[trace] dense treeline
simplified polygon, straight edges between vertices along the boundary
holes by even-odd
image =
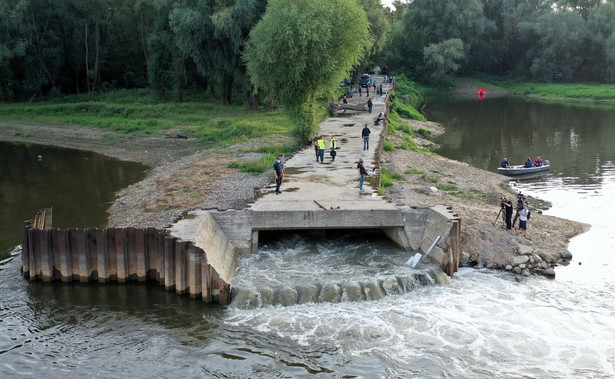
[[[610,0],[441,0],[415,0],[403,8],[407,10],[390,36],[388,60],[393,67],[403,68],[412,78],[421,79],[453,73],[467,74],[477,72],[541,81],[595,81],[607,83],[615,83],[615,1]]]
[[[153,88],[161,98],[180,100],[188,87],[204,90],[225,104],[241,101],[259,107],[260,91],[251,85],[243,55],[251,31],[264,16],[268,0],[0,0],[0,99],[7,101],[31,100],[38,97],[77,93],[96,93],[116,88]],[[451,74],[472,74],[477,72],[543,81],[582,81],[615,82],[615,0],[431,0],[397,1],[395,12],[382,7],[378,0],[356,0],[356,6],[365,10],[369,24],[369,47],[351,75],[356,75],[362,68],[385,64],[393,70],[415,80],[425,81]],[[350,25],[339,25],[338,34],[345,34]],[[315,27],[308,32],[319,33]],[[291,12],[283,17],[295,17]]]

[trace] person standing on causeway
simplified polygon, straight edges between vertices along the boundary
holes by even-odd
[[[276,195],[281,193],[280,188],[282,182],[283,174],[283,163],[279,160],[281,159],[277,159],[273,166],[274,176],[275,176],[276,188],[276,192],[275,190]]]
[[[363,186],[367,172],[363,164],[364,161],[363,158],[360,158],[358,163],[357,166],[359,177],[359,186],[360,192],[363,192]]]
[[[364,149],[362,150],[369,150],[369,136],[371,132],[366,123],[362,131],[362,135],[364,143]]]

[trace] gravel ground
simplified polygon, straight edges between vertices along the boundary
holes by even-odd
[[[393,151],[384,155],[383,165],[393,172],[402,175],[403,179],[388,189],[387,196],[392,202],[414,206],[430,206],[440,204],[450,205],[462,219],[462,250],[468,253],[482,252],[488,263],[495,267],[505,265],[515,248],[520,245],[529,246],[536,250],[555,255],[561,247],[566,247],[571,238],[586,231],[589,225],[541,214],[550,207],[549,203],[541,199],[528,198],[532,214],[528,224],[528,236],[523,238],[517,230],[505,230],[501,214],[496,223],[500,207],[500,198],[505,195],[515,203],[517,193],[512,190],[506,177],[472,167],[468,164],[433,155],[399,149]],[[434,136],[444,131],[438,124],[415,121],[407,121],[415,131],[421,128],[430,129]],[[456,186],[458,191],[432,190],[438,185]],[[425,140],[419,140],[419,144],[429,147],[432,142]],[[393,139],[400,146],[402,141]]]

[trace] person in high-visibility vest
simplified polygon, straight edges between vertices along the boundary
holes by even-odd
[[[331,160],[332,162],[334,161],[336,156],[336,151],[334,150],[338,147],[337,144],[337,140],[336,140],[334,135],[331,135],[331,138],[329,144]]]
[[[337,149],[337,140],[336,140],[334,135],[331,135],[330,143],[329,144],[329,148],[332,149]]]
[[[319,158],[321,163],[324,163],[324,158],[325,142],[321,135],[317,141],[318,150],[317,163]]]

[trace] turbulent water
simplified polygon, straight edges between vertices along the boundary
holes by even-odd
[[[420,286],[448,282],[447,278],[437,266],[424,263],[413,268],[405,263],[411,255],[403,250],[394,247],[379,234],[372,235],[372,239],[365,239],[355,234],[338,235],[334,238],[324,237],[314,240],[308,237],[294,234],[276,238],[261,247],[258,254],[242,256],[240,266],[233,284],[235,294],[232,306],[239,308],[253,308],[271,305],[290,305],[308,303],[329,303],[379,300],[386,296],[397,295],[412,291]]]
[[[17,256],[0,266],[0,330],[0,376],[100,376],[107,377],[130,376],[247,377],[302,377],[314,375],[360,377],[552,377],[613,377],[615,373],[614,280],[599,285],[581,280],[577,273],[570,279],[547,280],[541,277],[521,278],[505,273],[461,268],[450,285],[420,285],[410,291],[370,301],[315,302],[288,306],[262,304],[254,309],[208,306],[189,298],[166,292],[156,284],[92,285],[29,282],[19,277],[19,260]],[[262,248],[259,253],[242,262],[237,281],[257,289],[264,280],[269,287],[318,283],[367,282],[381,278],[411,274],[402,262],[407,257],[395,248],[380,241],[355,243],[346,235],[330,241],[289,236]],[[349,254],[350,260],[337,260],[342,250]],[[289,264],[293,257],[306,266]],[[271,264],[276,268],[263,271],[263,266]],[[430,270],[420,263],[417,271]]]

